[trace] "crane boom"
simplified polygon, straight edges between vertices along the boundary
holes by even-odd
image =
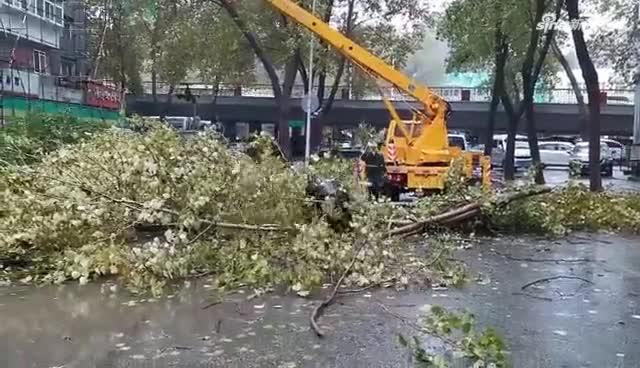
[[[423,110],[414,115],[413,120],[401,120],[393,104],[383,95],[383,100],[392,117],[387,130],[385,163],[392,192],[392,198],[399,198],[399,192],[407,190],[440,190],[444,188],[447,175],[454,159],[464,158],[464,176],[468,178],[473,177],[473,154],[463,154],[461,148],[449,146],[446,121],[450,111],[448,102],[426,87],[394,68],[323,21],[291,0],[264,0],[284,15],[306,28],[366,72],[379,80],[384,80],[415,99],[423,105]],[[490,162],[483,158],[483,173]],[[487,182],[490,176],[483,174],[483,183]]]
[[[434,112],[447,107],[446,103],[442,98],[426,87],[419,84],[415,81],[399,71],[351,40],[343,34],[292,1],[288,0],[265,0],[280,12],[296,21],[333,47],[340,53],[374,75],[392,84],[402,91],[413,97],[423,104],[426,111],[430,110]]]

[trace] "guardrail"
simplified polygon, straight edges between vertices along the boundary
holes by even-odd
[[[226,96],[261,97],[274,97],[271,85],[265,84],[258,84],[239,87],[227,85],[222,85],[216,90],[215,86],[199,83],[180,84],[173,93],[184,93],[187,86],[194,95],[199,96],[211,95]],[[434,87],[430,89],[450,102],[489,102],[491,98],[491,89],[480,87],[450,87]],[[414,99],[391,87],[386,87],[378,91],[358,94],[350,91],[347,86],[343,86],[338,89],[337,99],[347,99],[365,101],[381,101],[383,96],[395,101],[410,101]],[[577,104],[577,99],[572,89],[558,89],[544,90],[540,89],[536,94],[535,103]],[[634,105],[634,90],[628,89],[606,89],[601,91],[603,100],[610,105]],[[305,88],[301,85],[295,85],[292,90],[291,98],[302,98],[305,94]],[[156,89],[157,94],[168,94],[170,89],[168,85],[159,83]],[[150,81],[143,84],[145,94],[151,94],[152,90]],[[329,94],[332,86],[325,86],[325,96]],[[584,89],[582,93],[587,100],[587,93]]]

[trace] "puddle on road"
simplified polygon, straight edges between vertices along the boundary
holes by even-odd
[[[263,366],[330,367],[381,366],[390,367],[411,367],[406,354],[397,344],[396,333],[408,331],[397,318],[386,313],[378,302],[397,314],[416,319],[429,305],[440,305],[453,309],[468,308],[482,324],[494,326],[506,336],[516,367],[538,367],[530,362],[548,362],[548,366],[614,366],[620,362],[640,361],[640,244],[639,240],[598,236],[579,244],[538,239],[517,241],[503,239],[462,251],[459,257],[469,263],[472,276],[466,288],[409,292],[386,290],[345,298],[327,310],[319,323],[328,336],[320,341],[308,328],[308,317],[316,301],[291,296],[267,295],[247,300],[248,293],[231,295],[225,302],[202,309],[216,299],[207,280],[201,280],[162,298],[136,298],[112,284],[67,285],[40,288],[18,287],[0,289],[0,348],[3,367],[124,367],[133,362],[148,362],[154,366],[233,367]],[[505,254],[517,259],[538,257],[565,259],[588,258],[594,261],[578,263],[554,262],[527,262],[529,267],[521,267],[522,262],[508,259]],[[543,278],[563,275],[580,277],[590,281],[593,285],[577,279],[560,279],[538,283],[522,291],[522,286]],[[442,348],[433,339],[428,346]]]

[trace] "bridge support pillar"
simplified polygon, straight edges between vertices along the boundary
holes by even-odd
[[[236,122],[234,121],[232,122],[224,122],[224,137],[232,140],[236,140],[235,139],[237,135]]]
[[[259,134],[262,130],[262,124],[259,122],[255,122],[255,121],[249,123],[249,133],[252,134]]]

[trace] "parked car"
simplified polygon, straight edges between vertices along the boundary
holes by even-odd
[[[532,160],[530,151],[528,141],[526,136],[517,135],[516,140],[514,158],[514,166],[516,170],[520,169],[527,170],[532,164]],[[494,135],[492,153],[492,166],[504,167],[504,162],[506,157],[507,139],[507,134],[501,134],[499,135]]]
[[[571,175],[588,175],[590,167],[589,160],[589,142],[578,142],[574,148],[571,155],[570,161]],[[603,176],[608,177],[613,176],[613,168],[614,164],[610,148],[603,142],[601,142],[601,151],[600,155],[601,159],[601,172]]]
[[[571,135],[555,135],[551,136],[547,136],[540,140],[547,142],[563,142],[570,143],[574,146],[576,142],[580,141],[580,137],[579,136]]]
[[[626,155],[624,146],[619,142],[615,140],[611,139],[602,139],[602,142],[606,144],[610,150],[612,158],[615,163],[619,163],[626,158]]]
[[[572,143],[560,141],[554,142],[540,142],[539,146],[541,162],[545,167],[554,166],[569,166],[569,164],[574,147]]]
[[[347,159],[351,159],[360,158],[363,153],[363,148],[359,147],[349,147],[345,148],[341,147],[324,147],[319,150],[319,155],[323,157],[333,156],[342,158]]]

